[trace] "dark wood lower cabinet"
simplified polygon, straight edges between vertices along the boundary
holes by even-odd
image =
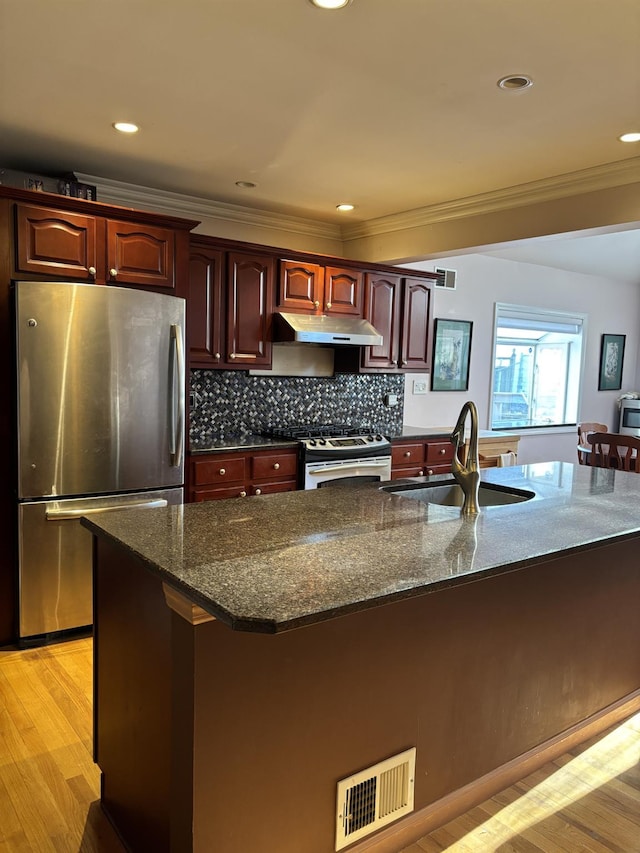
[[[280,492],[297,490],[297,449],[284,450],[269,450],[248,452],[200,454],[191,456],[189,463],[189,501],[194,502],[263,495]]]
[[[450,472],[454,449],[452,443],[447,439],[414,439],[407,441],[392,441],[392,479],[411,477],[417,477]]]

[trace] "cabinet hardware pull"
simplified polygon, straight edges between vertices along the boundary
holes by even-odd
[[[229,355],[229,359],[232,360],[236,358],[236,357],[235,353],[230,353]]]
[[[273,469],[275,470],[279,470],[280,466],[280,464],[276,462],[276,463],[273,464]]]
[[[326,305],[327,310],[330,310],[332,306],[332,304],[331,302],[327,302]]]
[[[441,448],[439,452],[442,456],[443,455],[446,453],[446,448]]]
[[[313,302],[315,308],[318,308],[320,306],[320,302],[317,300],[315,300],[314,303]]]
[[[418,476],[424,476],[424,470],[420,469],[418,472]]]
[[[118,274],[118,273],[117,269],[113,268],[111,268],[109,272],[109,273],[112,278],[116,278]]]
[[[219,471],[219,475],[222,476],[223,476],[226,474],[226,470],[225,468],[221,468]]]
[[[427,472],[428,475],[433,475],[433,473],[434,473],[432,469],[428,469]]]
[[[214,356],[215,359],[218,360],[221,358],[221,355],[218,351]]]
[[[255,491],[255,495],[258,496],[262,494],[261,490],[260,488],[256,488]]]
[[[247,496],[247,492],[243,490],[244,491],[241,491],[239,496],[242,498],[246,497]]]
[[[92,266],[88,268],[88,272],[90,276],[95,278],[97,273],[96,267]]]
[[[409,458],[411,456],[411,452],[409,451],[405,451],[404,453],[404,457]]]

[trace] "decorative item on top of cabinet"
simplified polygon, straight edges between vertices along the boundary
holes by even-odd
[[[432,306],[432,279],[408,277],[394,274],[367,272],[365,278],[364,317],[383,335],[383,343],[379,346],[348,350],[343,348],[336,353],[336,370],[340,372],[399,372],[412,371],[429,372],[431,367],[431,339],[430,335]]]
[[[449,439],[413,439],[407,440],[392,440],[392,466],[391,479],[410,477],[429,476],[433,474],[447,473],[451,471],[451,464],[454,448]]]
[[[176,232],[174,228],[143,222],[120,221],[99,216],[27,204],[16,204],[16,272],[98,283],[146,286],[155,289],[174,289],[176,282]]]
[[[190,458],[190,477],[189,500],[194,502],[263,495],[280,492],[297,490],[297,448],[287,449],[277,448],[247,453],[243,452],[200,454]]]
[[[292,260],[281,260],[279,268],[279,283],[276,309],[287,311],[349,315],[363,317],[363,273],[356,270]]]

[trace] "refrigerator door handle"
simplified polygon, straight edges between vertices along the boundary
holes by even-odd
[[[184,439],[185,405],[184,399],[185,373],[184,354],[181,329],[179,325],[172,323],[170,332],[171,340],[171,363],[169,397],[169,407],[171,422],[170,445],[170,463],[172,467],[180,467],[182,460],[182,452]]]
[[[166,507],[169,502],[165,499],[155,499],[157,500],[141,501],[126,503],[121,503],[98,508],[74,509],[59,510],[47,509],[45,515],[47,521],[74,520],[84,516],[97,515],[115,510],[128,509],[153,508]]]

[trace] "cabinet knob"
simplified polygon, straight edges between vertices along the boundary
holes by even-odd
[[[258,496],[262,494],[261,490],[260,488],[256,488],[255,491],[255,495]]]
[[[214,357],[216,360],[220,360],[221,356],[222,355],[218,352],[216,353],[215,353]]]
[[[243,498],[247,496],[247,492],[244,490],[242,490],[239,495],[242,499]]]
[[[280,466],[280,464],[276,462],[276,463],[273,464],[273,469],[275,470],[279,470]]]
[[[315,308],[319,308],[320,306],[320,302],[317,300],[315,300],[314,303],[313,302]]]
[[[434,472],[433,469],[427,469],[427,473],[430,477],[431,474],[432,476]]]
[[[418,471],[418,476],[424,476],[424,469],[423,471],[422,469]]]
[[[403,455],[405,456],[403,457],[409,458],[411,456],[411,452],[409,451],[405,451]]]
[[[223,476],[226,474],[226,470],[225,468],[221,468],[219,471],[219,475],[222,476]]]
[[[97,271],[95,267],[93,266],[92,266],[88,268],[88,272],[91,277],[94,278],[96,277]]]
[[[399,366],[403,366],[406,365],[406,361],[401,359],[398,363]]]
[[[331,302],[327,302],[326,305],[327,310],[330,310],[332,306],[332,304]]]
[[[113,278],[117,278],[118,273],[117,269],[113,268],[112,267],[109,271],[110,277]]]
[[[441,448],[439,452],[442,456],[443,455],[446,453],[446,448]]]
[[[229,355],[229,359],[232,360],[236,358],[236,354],[234,353],[230,353]]]

